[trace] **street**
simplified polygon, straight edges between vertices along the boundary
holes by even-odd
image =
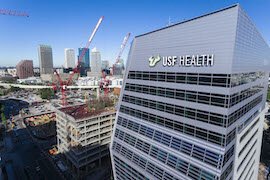
[[[7,131],[4,140],[5,149],[1,152],[2,164],[1,162],[3,172],[7,175],[9,179],[31,179],[35,180],[40,179],[40,180],[47,179],[63,179],[59,172],[52,164],[41,148],[46,148],[50,147],[54,140],[36,140],[31,137],[30,133],[23,123],[21,118],[16,121],[16,128],[8,132]],[[5,113],[10,114],[12,109],[13,108],[7,108],[8,110],[5,109]],[[10,104],[14,107],[18,107],[12,104],[12,102],[8,102],[9,106]],[[18,118],[14,113],[16,119]]]

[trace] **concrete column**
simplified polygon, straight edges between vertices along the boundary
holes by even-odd
[[[97,89],[97,99],[99,99],[100,93],[99,86]]]

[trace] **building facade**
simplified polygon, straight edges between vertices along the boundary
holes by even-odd
[[[75,50],[70,48],[67,48],[64,50],[65,54],[65,62],[64,67],[67,68],[74,68],[75,66]]]
[[[39,45],[38,49],[38,53],[40,69],[40,74],[52,74],[53,72],[53,59],[52,50],[51,46],[47,45]]]
[[[100,77],[101,75],[102,66],[101,61],[101,54],[96,47],[92,49],[91,52],[91,76],[93,76]]]
[[[23,79],[34,76],[33,65],[33,61],[31,60],[21,60],[16,66],[16,70],[17,76],[20,78],[18,79]]]
[[[66,161],[71,169],[74,176],[74,178],[81,178],[97,169],[99,167],[103,167],[107,168],[110,167],[109,146],[110,141],[111,143],[111,136],[116,112],[114,108],[108,109],[98,113],[94,113],[88,112],[88,108],[87,105],[79,105],[75,106],[67,107],[56,110],[56,117],[57,139],[57,144],[59,152],[65,155]]]
[[[89,52],[89,48],[79,48],[78,51],[79,53],[78,58],[78,60],[81,55],[81,53],[82,55],[84,50],[85,52],[83,53],[85,53],[81,60],[81,63],[84,65],[81,65],[85,68],[89,69],[90,67],[90,61],[89,57],[90,59]]]
[[[114,179],[220,179],[233,179],[237,180],[252,179],[257,179],[261,147],[264,114],[266,110],[265,106],[270,58],[270,52],[268,46],[244,11],[237,4],[214,12],[135,37],[129,53],[127,68],[121,93],[116,119],[116,123],[112,139],[111,151]]]

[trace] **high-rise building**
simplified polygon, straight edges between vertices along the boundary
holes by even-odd
[[[84,50],[85,52],[85,53],[81,60],[81,62],[84,68],[89,69],[90,65],[89,48],[79,48],[78,51],[79,52],[78,59],[80,57],[83,52]]]
[[[20,78],[18,79],[23,79],[34,76],[33,65],[33,61],[31,60],[21,60],[16,66],[16,70],[17,76]]]
[[[101,76],[101,55],[99,51],[98,51],[96,47],[92,49],[91,52],[91,72],[92,76]]]
[[[53,72],[53,59],[52,50],[51,46],[47,45],[39,45],[38,49],[38,53],[40,68],[40,74],[52,74]]]
[[[270,49],[247,15],[238,4],[220,10],[135,37],[129,53],[127,68],[121,93],[114,132],[111,147],[111,151],[114,179],[214,179],[227,179],[242,180],[257,179],[261,147],[264,116],[266,109],[265,105],[270,61]]]
[[[67,48],[64,50],[65,54],[65,62],[64,67],[67,68],[74,68],[75,66],[75,53],[74,49],[68,48]]]

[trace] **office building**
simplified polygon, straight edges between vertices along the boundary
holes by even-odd
[[[18,79],[23,79],[34,76],[33,65],[33,61],[31,60],[21,60],[16,66],[16,70],[17,76],[20,78]]]
[[[91,52],[91,76],[95,76],[100,77],[101,75],[101,54],[97,49],[96,47],[92,49]]]
[[[79,48],[78,50],[79,52],[78,59],[79,61],[79,56],[80,58],[81,54],[85,53],[84,54],[82,57],[80,62],[81,62],[83,67],[87,69],[89,69],[90,65],[90,61],[89,57],[90,59],[89,52],[89,48]]]
[[[87,74],[87,72],[90,68],[89,50],[88,48],[79,48],[78,51],[79,51],[78,60],[80,64],[79,65],[80,72],[80,76],[86,76]],[[85,55],[82,55],[83,54]]]
[[[38,53],[40,69],[40,74],[52,74],[53,72],[53,59],[52,50],[51,46],[47,45],[39,45],[38,49]]]
[[[67,68],[74,68],[75,66],[75,53],[74,49],[68,48],[67,48],[64,50],[65,54],[65,62],[64,67]]]
[[[111,170],[109,152],[109,144],[111,141],[111,136],[115,117],[116,109],[112,106],[98,109],[98,107],[91,107],[85,104],[79,105],[66,107],[56,110],[57,144],[59,152],[65,155],[65,159],[71,170],[74,179],[80,179],[93,172],[98,168],[103,167],[103,170],[108,167],[108,173]],[[91,104],[98,106],[102,104],[96,103]]]
[[[266,109],[265,105],[270,61],[270,49],[250,19],[238,4],[220,10],[135,37],[129,53],[126,72],[120,98],[111,147],[111,151],[114,179],[177,179],[181,180],[188,179],[255,180],[258,176],[258,167],[260,156],[264,116]]]

